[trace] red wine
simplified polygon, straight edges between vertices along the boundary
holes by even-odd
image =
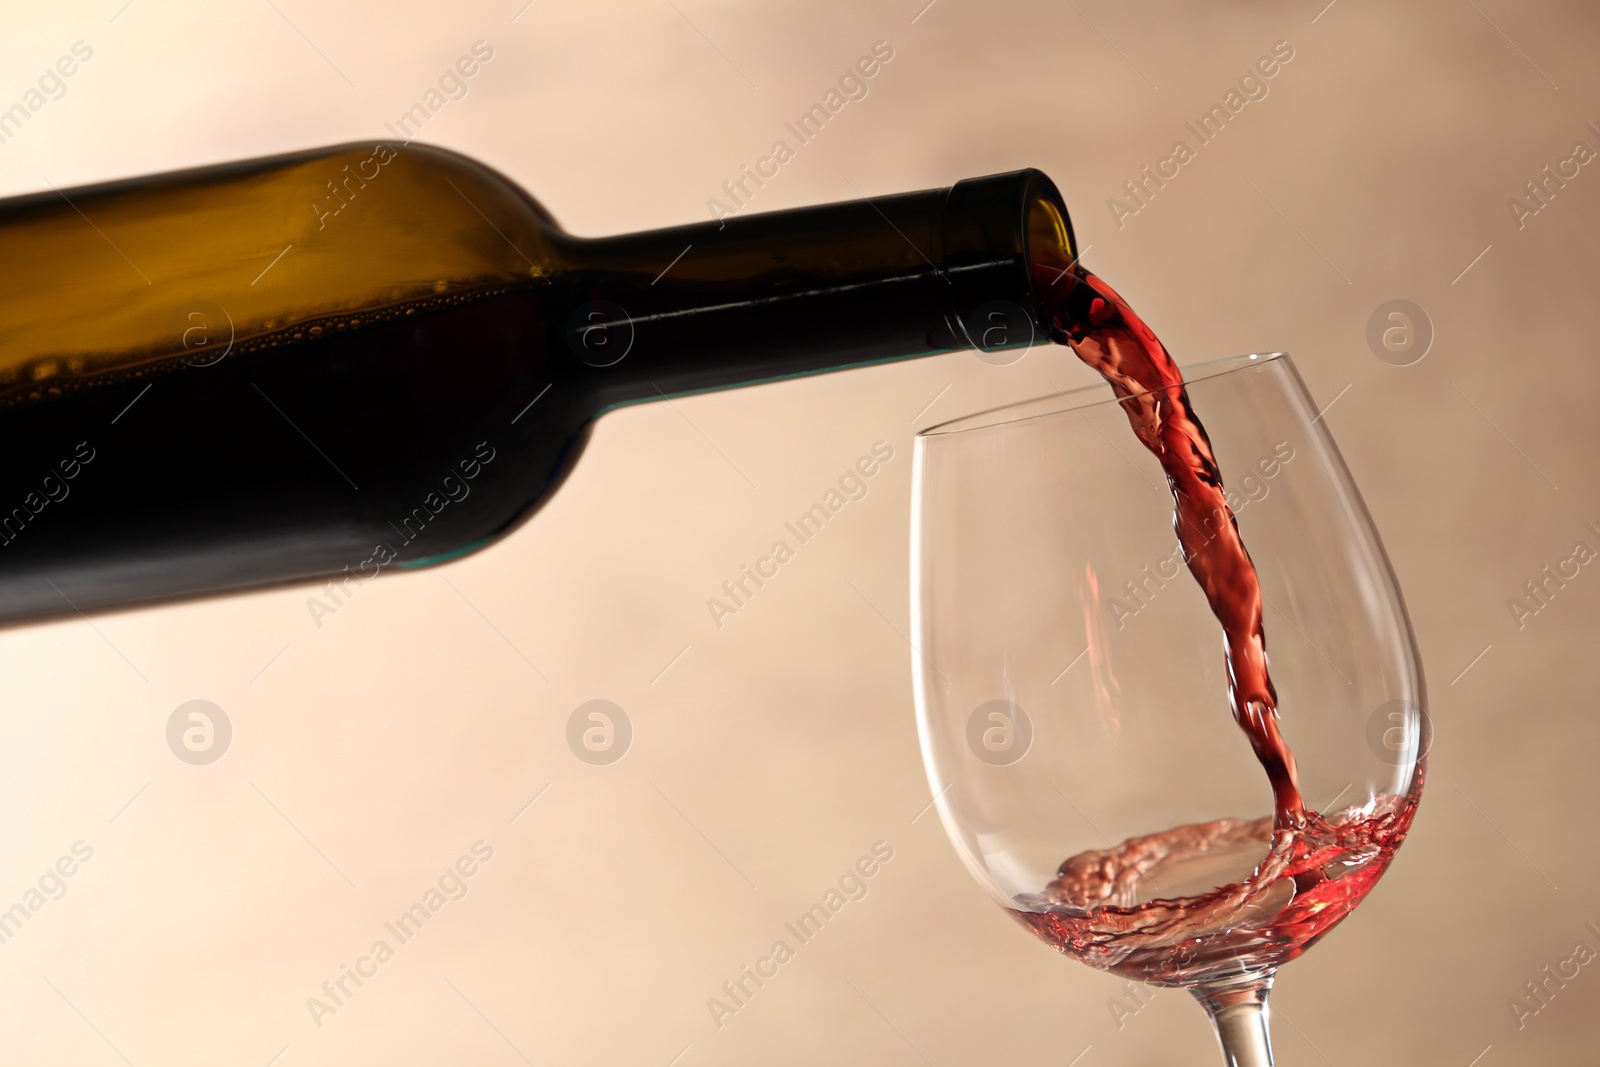
[[[183,564],[159,579],[165,592],[217,592],[249,587],[263,572],[304,579],[331,572],[344,584],[426,561],[514,523],[528,503],[548,497],[572,464],[589,418],[578,374],[560,362],[536,369],[522,355],[542,343],[543,289],[527,285],[409,301],[355,316],[312,320],[239,342],[215,365],[185,366],[177,356],[147,364],[121,381],[91,377],[39,403],[16,390],[0,391],[0,424],[13,461],[0,481],[9,504],[82,439],[95,449],[65,499],[44,509],[27,527],[2,530],[7,613],[140,599],[176,555]],[[79,570],[112,550],[145,565]]]
[[[1107,283],[1075,264],[1060,270],[1036,263],[1035,284],[1044,292],[1050,335],[1103,375],[1121,401],[1135,434],[1163,466],[1174,501],[1174,522],[1185,560],[1223,631],[1230,709],[1267,774],[1274,796],[1274,816],[1253,820],[1224,819],[1131,838],[1112,848],[1081,853],[1066,860],[1043,893],[1018,896],[1012,914],[1048,943],[1096,967],[1155,984],[1187,986],[1222,975],[1269,969],[1296,957],[1352,910],[1380,878],[1409,829],[1423,780],[1419,772],[1405,797],[1384,796],[1365,808],[1349,808],[1330,817],[1307,809],[1299,789],[1294,757],[1279,729],[1276,693],[1268,673],[1260,581],[1240,535],[1208,436],[1189,400],[1180,371],[1159,339]]]
[[[1082,360],[1102,374],[1122,401],[1135,435],[1160,460],[1174,499],[1174,523],[1187,565],[1223,629],[1229,681],[1228,698],[1235,720],[1243,728],[1273,787],[1278,828],[1295,826],[1304,811],[1293,756],[1278,729],[1277,698],[1268,672],[1259,579],[1237,528],[1207,433],[1189,402],[1180,371],[1160,340],[1105,282],[1076,265],[1057,274],[1049,267],[1036,268],[1036,279],[1046,293],[1052,340],[1069,345]]]
[[[1371,813],[1352,808],[1328,817],[1310,811],[1296,830],[1274,830],[1270,816],[1252,821],[1225,819],[1131,838],[1112,848],[1081,853],[1062,863],[1059,875],[1040,894],[1018,896],[1011,914],[1047,943],[1095,967],[1150,984],[1187,987],[1222,975],[1271,969],[1297,957],[1354,909],[1387,869],[1410,826],[1423,779],[1418,775],[1408,796],[1382,798]],[[1262,854],[1267,853],[1246,878],[1204,891],[1131,903],[1146,889],[1183,876],[1183,866],[1214,858],[1223,861]]]

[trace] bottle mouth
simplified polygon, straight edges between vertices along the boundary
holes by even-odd
[[[1026,230],[1026,251],[1030,266],[1049,267],[1063,272],[1076,264],[1078,256],[1074,237],[1064,206],[1058,204],[1059,193],[1055,193],[1055,199],[1041,193],[1035,195],[1028,207]],[[1055,191],[1052,183],[1051,192]]]
[[[943,231],[943,268],[952,289],[947,322],[954,336],[983,351],[1022,346],[1047,335],[1047,286],[1077,262],[1078,251],[1067,208],[1054,182],[1040,170],[1029,169],[961,181],[949,189]]]

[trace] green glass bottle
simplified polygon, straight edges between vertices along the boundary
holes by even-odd
[[[8,622],[298,581],[376,574],[451,559],[504,535],[546,500],[572,466],[596,417],[624,404],[1012,340],[1041,322],[1029,262],[1068,262],[1075,251],[1065,208],[1051,180],[1033,170],[963,181],[952,187],[598,239],[574,238],[508,179],[461,155],[417,144],[345,146],[0,201],[0,617]]]

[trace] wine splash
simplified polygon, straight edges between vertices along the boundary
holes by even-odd
[[[1223,974],[1270,969],[1299,955],[1354,908],[1386,870],[1409,828],[1423,781],[1419,772],[1405,797],[1389,797],[1327,815],[1308,809],[1300,792],[1294,756],[1279,729],[1277,697],[1268,671],[1260,580],[1239,533],[1208,435],[1188,398],[1181,372],[1159,339],[1118,294],[1102,280],[1075,263],[1063,269],[1035,263],[1033,276],[1044,299],[1051,339],[1070,348],[1109,382],[1141,443],[1157,457],[1174,500],[1174,523],[1185,561],[1223,631],[1230,708],[1269,778],[1274,798],[1274,816],[1255,820],[1225,819],[1170,829],[1070,857],[1042,893],[1017,897],[1012,914],[1044,940],[1094,966],[1155,984],[1188,986]],[[1162,883],[1216,885],[1204,872],[1246,867],[1254,863],[1249,877],[1197,893],[1169,895]]]
[[[1410,827],[1421,786],[1421,774],[1405,797],[1382,797],[1370,813],[1354,807],[1325,816],[1308,811],[1300,829],[1275,832],[1269,816],[1253,821],[1224,819],[1131,838],[1109,849],[1083,852],[1062,863],[1058,877],[1041,893],[1018,896],[1011,914],[1047,943],[1097,968],[1156,985],[1187,987],[1225,975],[1271,970],[1300,955],[1355,908],[1387,869]],[[1153,888],[1211,854],[1259,855],[1267,853],[1247,878],[1199,893],[1132,903],[1147,883]]]

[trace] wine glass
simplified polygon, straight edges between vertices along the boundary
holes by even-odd
[[[1300,955],[1355,907],[1389,866],[1411,823],[1421,791],[1430,734],[1421,667],[1401,595],[1371,521],[1328,430],[1289,357],[1271,352],[1190,367],[1188,397],[1209,431],[1239,529],[1258,570],[1282,733],[1296,756],[1306,815],[1276,826],[1269,778],[1229,713],[1220,628],[1186,566],[1172,526],[1172,500],[1159,465],[1132,434],[1122,404],[1103,386],[1032,400],[935,426],[916,437],[912,561],[915,692],[923,757],[942,822],[967,868],[1002,906],[1053,948],[1122,977],[1191,990],[1209,1012],[1230,1065],[1271,1065],[1267,994],[1278,966]]]

